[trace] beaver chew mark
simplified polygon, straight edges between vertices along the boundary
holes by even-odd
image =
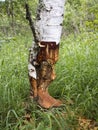
[[[54,70],[54,65],[58,59],[59,47],[60,46],[55,44],[57,43],[53,42],[41,42],[40,45],[40,49],[37,56],[37,61],[39,65],[40,65],[38,70],[37,72],[38,78],[37,83],[38,87],[37,85],[38,89],[38,101],[39,105],[45,108],[56,107],[60,106],[62,104],[61,101],[57,100],[51,96],[49,95],[48,91],[48,87],[50,83],[54,80],[56,76]]]
[[[53,81],[53,77],[52,79],[54,71],[51,65],[46,61],[42,61],[38,74],[39,74],[38,87],[38,101],[39,105],[45,108],[55,107],[54,106],[56,107],[61,105],[61,101],[55,99],[51,96],[50,96],[48,92],[48,88],[49,84]]]
[[[47,61],[51,64],[55,64],[58,59],[59,47],[59,43],[57,46],[55,42],[41,42],[40,44],[42,47],[41,46],[37,56],[37,62],[40,63],[43,61]]]
[[[56,75],[54,69],[54,64],[57,62],[58,58],[59,49],[59,45],[55,45],[57,44],[54,42],[45,42],[43,41],[39,43],[39,50],[37,56],[35,60],[38,65],[36,66],[35,67],[37,75],[37,78],[35,79],[31,77],[29,78],[30,80],[32,93],[31,97],[33,97],[33,99],[37,100],[38,104],[44,108],[57,107],[61,105],[62,104],[61,101],[57,100],[51,96],[50,95],[48,91],[48,87],[51,82],[55,79]]]

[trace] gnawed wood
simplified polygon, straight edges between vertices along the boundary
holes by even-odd
[[[29,75],[29,80],[31,85],[31,89],[30,93],[31,97],[35,100],[37,100],[38,97],[37,90],[38,92],[37,87],[37,80],[30,76]]]
[[[51,64],[55,64],[58,59],[59,53],[59,45],[60,44],[56,45],[56,42],[45,42],[43,41],[39,44],[41,45],[39,51],[37,55],[37,62],[40,63],[43,61],[47,61]]]
[[[61,105],[61,101],[55,99],[49,95],[48,91],[48,87],[50,83],[54,80],[56,76],[54,68],[54,64],[57,62],[59,53],[59,45],[55,45],[57,44],[53,42],[41,42],[39,45],[39,50],[37,56],[35,60],[36,65],[32,65],[36,68],[36,72],[37,78],[35,78],[35,76],[34,68],[32,67],[30,68],[33,69],[33,71],[31,70],[32,73],[34,73],[34,74],[30,75],[29,73],[30,84],[31,82],[31,88],[33,92],[32,98],[35,100],[37,99],[37,101],[41,106],[45,108],[49,108],[54,106],[58,106]],[[31,51],[30,52],[31,54]]]
[[[37,84],[38,82],[38,102],[41,106],[45,108],[49,108],[55,106],[60,106],[61,105],[61,101],[55,99],[51,96],[50,96],[48,92],[48,88],[49,84],[55,79],[54,67],[53,69],[52,63],[51,65],[50,63],[46,61],[42,61],[38,72],[38,76],[39,78]]]

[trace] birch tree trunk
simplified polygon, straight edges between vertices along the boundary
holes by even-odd
[[[62,29],[62,25],[64,13],[64,6],[65,0],[39,0],[39,3],[37,12],[36,21],[34,22],[32,21],[29,10],[28,5],[26,5],[26,10],[27,14],[26,17],[29,21],[30,26],[32,30],[34,38],[34,41],[32,47],[30,48],[29,63],[28,68],[29,72],[29,76],[31,87],[31,97],[38,102],[39,105],[45,108],[56,107],[60,106],[62,103],[61,101],[57,100],[48,94],[48,87],[51,82],[55,79],[56,75],[54,71],[54,66],[58,59],[59,51],[59,46]]]

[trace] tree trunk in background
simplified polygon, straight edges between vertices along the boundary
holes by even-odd
[[[13,0],[10,0],[6,1],[6,10],[9,21],[10,25],[11,30],[12,28],[12,33],[15,34],[14,23],[14,9]]]
[[[32,21],[29,10],[28,9],[28,5],[26,5],[26,13],[27,11],[26,17],[29,21],[30,26],[32,30],[34,38],[34,42],[31,48],[30,47],[29,63],[28,67],[29,71],[29,76],[31,87],[31,97],[38,102],[39,105],[45,108],[56,107],[60,106],[63,103],[60,101],[55,99],[51,96],[49,95],[48,91],[48,87],[50,83],[54,80],[56,76],[54,70],[54,66],[58,59],[59,51],[59,45],[62,29],[62,25],[64,13],[64,6],[65,0],[39,0],[39,4],[37,12],[37,15],[35,23]]]

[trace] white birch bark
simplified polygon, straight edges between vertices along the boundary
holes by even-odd
[[[62,25],[64,13],[64,6],[65,0],[39,0],[39,5],[37,15],[36,23],[36,27],[38,34],[40,42],[41,41],[52,42],[56,42],[56,44],[59,44],[62,30]]]

